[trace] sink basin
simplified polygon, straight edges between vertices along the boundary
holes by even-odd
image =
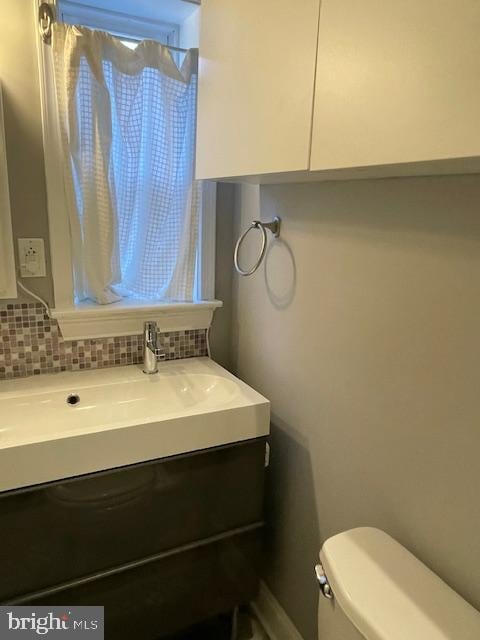
[[[0,382],[0,491],[7,490],[222,445],[267,435],[269,431],[269,401],[208,358],[190,358],[160,364],[158,374],[148,376],[136,365],[98,370],[65,373],[4,382]]]

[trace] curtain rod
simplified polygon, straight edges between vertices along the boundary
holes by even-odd
[[[40,35],[45,44],[51,44],[52,26],[55,21],[54,11],[51,5],[44,1],[39,7],[39,11],[38,15]],[[187,49],[167,44],[161,43],[164,46],[174,51],[185,53],[189,50]],[[137,39],[128,37],[122,37],[122,39],[132,42],[140,42]]]

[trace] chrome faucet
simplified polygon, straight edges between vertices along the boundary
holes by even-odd
[[[158,348],[157,325],[155,321],[148,321],[144,323],[143,365],[143,372],[146,374],[154,374],[158,372],[158,360],[165,360],[166,356],[166,352]]]

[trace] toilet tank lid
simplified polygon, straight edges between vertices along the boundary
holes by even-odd
[[[406,549],[383,531],[373,528],[357,528],[334,536],[325,542],[320,553],[321,562],[337,603],[361,634],[368,640],[480,640],[480,613],[469,604]]]

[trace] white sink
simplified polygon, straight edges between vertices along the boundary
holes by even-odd
[[[208,358],[193,358],[162,363],[156,375],[144,375],[140,365],[67,373],[0,382],[0,491],[7,490],[130,464],[203,449],[268,435],[270,406],[266,399]],[[67,399],[71,395],[78,397],[77,405],[68,404]]]

